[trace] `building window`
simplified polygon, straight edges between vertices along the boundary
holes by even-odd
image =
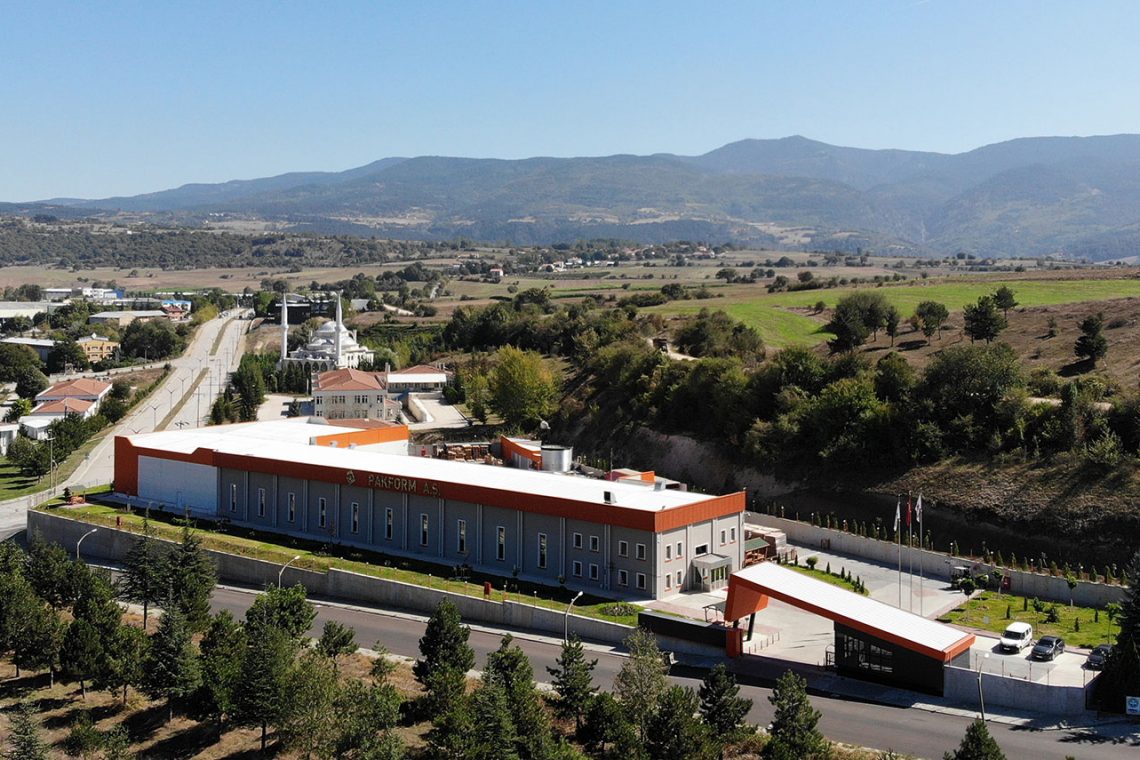
[[[735,542],[737,538],[737,530],[735,526],[730,529],[730,541]]]
[[[676,542],[676,555],[678,559],[683,557],[683,542]]]
[[[390,541],[393,537],[394,527],[394,513],[392,508],[386,508],[385,513],[385,539]]]
[[[682,584],[682,571],[676,571],[676,584],[679,589]]]
[[[665,544],[664,551],[665,549],[665,560],[668,561],[672,559],[672,544]]]
[[[628,572],[624,569],[618,571],[618,586],[628,586]]]
[[[646,575],[643,573],[636,573],[636,588],[643,591],[646,587]]]
[[[595,581],[599,579],[599,568],[597,564],[591,563],[589,567],[590,569],[590,579]]]
[[[421,513],[421,527],[420,546],[428,546],[429,540],[429,516],[425,513]]]
[[[296,497],[294,492],[289,492],[287,498],[287,521],[291,523],[295,522],[296,508]]]
[[[644,561],[646,558],[646,545],[643,543],[638,543],[636,546],[636,559]]]
[[[708,544],[702,544],[696,546],[694,552],[694,556],[701,556],[709,553]]]
[[[465,554],[467,550],[466,547],[466,521],[460,518],[457,522],[457,552],[461,554]]]
[[[671,589],[672,585],[672,581],[671,574],[667,573],[664,575],[665,587],[667,589]]]
[[[236,512],[237,508],[237,485],[230,483],[230,497],[229,501],[230,503],[229,508],[231,512]]]
[[[257,501],[257,513],[259,517],[264,517],[266,509],[266,493],[264,488],[258,488]]]
[[[497,526],[496,543],[496,559],[503,562],[505,558],[506,528],[502,526]]]
[[[356,502],[352,502],[350,508],[350,525],[351,533],[355,534],[359,533],[359,504]]]
[[[583,534],[576,532],[573,535],[573,544],[574,548],[579,549],[583,549]]]
[[[545,569],[547,566],[547,535],[544,533],[538,533],[538,559],[537,564],[540,569]]]
[[[572,564],[572,572],[575,577],[582,577],[582,562],[575,560]]]
[[[618,542],[618,556],[623,557],[628,557],[628,542],[623,540]]]
[[[590,538],[590,551],[594,552],[598,552],[600,548],[600,542],[598,536],[592,535]]]
[[[724,546],[727,542],[727,531],[722,529],[720,532],[720,544]]]
[[[318,521],[319,527],[324,528],[326,527],[327,519],[327,505],[326,498],[322,497],[318,499]]]

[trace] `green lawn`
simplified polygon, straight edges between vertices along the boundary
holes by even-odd
[[[921,301],[932,300],[944,303],[952,313],[1005,285],[1012,289],[1020,306],[1039,306],[1096,301],[1124,297],[1140,297],[1140,281],[1123,279],[1021,280],[977,280],[916,280],[875,288],[907,318]],[[821,301],[831,308],[844,296],[853,292],[855,288],[839,288],[767,294],[759,285],[754,296],[740,294],[710,301],[679,301],[651,309],[670,314],[692,314],[704,307],[723,310],[755,328],[768,345],[777,348],[793,344],[814,344],[827,340],[831,335],[822,330],[823,321],[786,310],[795,307],[808,308]]]
[[[1027,611],[1024,597],[984,592],[938,619],[942,621],[1000,633],[1013,621],[1024,621],[1033,625],[1035,637],[1046,635],[1056,635],[1062,637],[1068,646],[1091,648],[1102,643],[1110,643],[1114,640],[1119,627],[1110,623],[1106,614],[1102,611],[1098,614],[1094,609],[1057,604],[1060,623],[1045,623],[1046,612],[1037,614],[1030,599]],[[1074,630],[1079,619],[1080,631]],[[1048,602],[1046,610],[1053,605]]]
[[[433,566],[403,558],[389,558],[348,547],[341,547],[274,536],[246,529],[231,528],[225,533],[213,530],[201,523],[198,527],[204,546],[209,549],[282,564],[297,556],[302,557],[291,566],[324,573],[333,568],[479,597],[483,595],[482,577],[468,581],[451,580],[452,568],[438,565],[438,574],[432,574]],[[121,529],[142,533],[144,518],[143,513],[104,505],[91,505],[53,510],[62,515],[98,525],[112,527],[121,518]],[[517,592],[512,581],[508,599],[564,611],[567,603],[558,590],[521,583]],[[574,606],[575,613],[632,626],[637,624],[636,614],[641,608],[634,605],[634,614],[613,616],[602,612],[611,600],[586,598],[588,603]],[[179,541],[182,528],[173,523],[173,516],[158,512],[150,522],[157,537]],[[494,586],[493,599],[504,599],[503,579],[491,579]]]
[[[22,476],[17,467],[4,459],[0,459],[0,500],[6,500],[43,490],[48,487],[48,479],[45,475],[44,479]]]

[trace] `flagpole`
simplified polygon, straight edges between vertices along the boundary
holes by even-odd
[[[896,538],[898,546],[898,606],[901,610],[902,602],[902,589],[901,566],[901,526],[900,522],[901,500],[901,493],[897,497],[896,505],[895,528]]]
[[[913,612],[913,587],[914,567],[912,509],[911,495],[908,491],[908,506],[907,517],[908,539],[908,561],[909,565],[908,574],[908,611]]]
[[[923,598],[924,589],[923,557],[925,549],[925,542],[922,521],[924,509],[922,506],[922,495],[920,492],[919,497],[920,507],[918,511],[918,520],[920,539],[919,568],[920,588],[919,598],[920,602],[920,616],[924,616],[924,596]]]

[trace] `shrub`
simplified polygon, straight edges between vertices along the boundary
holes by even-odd
[[[810,569],[814,570],[818,562],[818,557],[812,556],[807,558],[805,562]]]
[[[634,615],[638,612],[638,608],[632,604],[622,602],[605,605],[599,610],[605,615],[615,617],[624,617]]]
[[[1060,618],[1057,606],[1054,604],[1048,607],[1045,618],[1046,622],[1053,623],[1060,623]]]

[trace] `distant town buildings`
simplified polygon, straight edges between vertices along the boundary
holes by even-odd
[[[70,415],[78,415],[86,419],[98,413],[100,405],[111,389],[111,384],[88,378],[79,378],[58,383],[43,391],[35,397],[35,406],[28,415],[22,416],[19,420],[19,426],[26,436],[34,440],[43,440],[47,438],[49,425]]]
[[[402,406],[398,400],[391,398],[381,373],[367,372],[352,368],[345,368],[318,373],[313,384],[314,414],[330,420],[339,419],[398,420]]]
[[[103,311],[90,315],[88,321],[91,325],[106,324],[113,324],[124,327],[138,320],[146,321],[158,319],[164,319],[169,316],[163,310],[124,310],[122,311]]]
[[[0,339],[0,343],[4,344],[24,346],[34,351],[42,362],[47,362],[49,353],[55,348],[56,341],[48,339],[41,339],[18,337]]]
[[[319,327],[306,345],[291,352],[288,351],[288,327],[292,305],[287,294],[282,300],[280,320],[282,327],[279,365],[283,367],[291,363],[302,364],[316,371],[333,369],[356,368],[365,363],[374,362],[374,351],[358,344],[355,331],[350,331],[344,326],[340,297],[336,296],[335,320],[326,322]]]

